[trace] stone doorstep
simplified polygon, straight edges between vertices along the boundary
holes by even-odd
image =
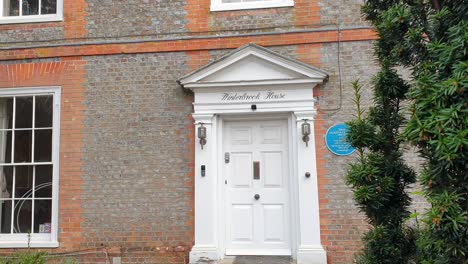
[[[279,256],[227,256],[222,260],[217,263],[220,264],[295,264],[295,262],[291,257],[285,256],[287,257]]]

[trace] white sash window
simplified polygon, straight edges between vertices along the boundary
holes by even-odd
[[[58,178],[59,108],[60,92],[59,88],[36,88],[34,89],[0,89],[0,247],[57,247],[57,202]]]
[[[63,20],[63,0],[0,0],[0,24],[17,23],[39,22],[58,21]]]

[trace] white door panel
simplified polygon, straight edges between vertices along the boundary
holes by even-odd
[[[253,161],[252,153],[231,153],[231,171],[230,175],[235,175],[235,177],[231,177],[231,184],[232,188],[252,188],[252,171],[250,167]]]
[[[226,184],[226,255],[290,255],[289,198],[287,121],[282,119],[272,121],[241,121],[226,122],[224,128],[223,151],[229,153],[231,162],[224,164],[224,169]],[[254,172],[254,161],[259,163],[257,178]],[[255,195],[260,196],[256,200]]]
[[[232,204],[232,221],[231,234],[233,242],[248,242],[252,243],[254,235],[253,229],[254,225],[253,220],[254,220],[253,216],[253,206],[248,204]]]
[[[261,171],[263,171],[263,188],[284,188],[283,179],[283,173],[284,175],[283,166],[283,154],[280,150],[276,152],[260,152],[261,158]]]
[[[263,216],[264,222],[262,223],[264,228],[263,227],[264,235],[264,243],[280,242],[280,243],[285,241],[285,231],[284,220],[285,214],[284,209],[285,209],[283,204],[263,204]]]

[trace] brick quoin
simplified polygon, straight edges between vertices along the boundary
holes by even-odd
[[[85,18],[87,14],[86,12],[87,4],[85,0],[64,0],[63,6],[64,12],[64,21],[67,21],[64,24],[64,33],[65,33],[64,37],[67,39],[82,38],[86,36],[87,32],[85,28],[86,24]]]
[[[316,156],[317,175],[320,217],[321,240],[322,244],[327,252],[327,257],[328,263],[352,263],[353,259],[353,255],[360,247],[360,242],[353,240],[346,241],[347,230],[351,230],[356,226],[362,225],[362,220],[342,220],[336,218],[336,213],[329,208],[329,201],[330,197],[329,188],[330,180],[327,175],[334,172],[328,169],[333,166],[326,157],[330,154],[325,142],[325,137],[329,124],[330,116],[325,106],[323,111],[319,102],[317,108],[318,113],[314,121]],[[308,64],[319,68],[323,66],[320,59],[322,57],[320,44],[307,44],[303,45],[298,45],[296,51],[297,59]],[[320,86],[314,87],[314,96],[318,98],[327,96],[327,89]],[[338,112],[339,108],[333,111]]]
[[[295,19],[295,24],[299,26],[308,25],[315,25],[319,23],[320,21],[320,8],[318,4],[318,1],[298,0],[295,3],[294,13]]]

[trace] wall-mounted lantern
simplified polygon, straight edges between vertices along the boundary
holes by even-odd
[[[311,127],[309,123],[308,124],[307,119],[304,119],[304,123],[302,125],[302,132],[303,138],[302,138],[305,143],[306,143],[306,147],[308,147],[308,143],[310,139],[309,136],[311,132]]]
[[[203,147],[206,143],[207,142],[206,138],[207,136],[206,127],[203,126],[203,123],[198,123],[201,125],[198,128],[198,138],[200,139],[199,142],[201,146],[201,149],[203,149]]]

